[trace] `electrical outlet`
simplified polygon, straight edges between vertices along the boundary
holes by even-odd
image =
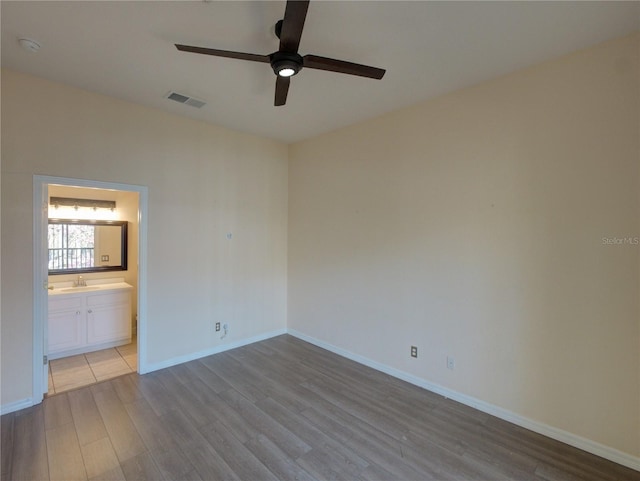
[[[218,332],[222,329],[221,328],[220,322],[216,322],[215,325],[215,331]]]
[[[455,360],[453,357],[449,356],[447,356],[447,368],[451,370],[453,370],[455,367]]]
[[[411,346],[411,351],[410,349],[411,357],[416,358],[418,357],[417,346]]]
[[[229,327],[227,323],[224,323],[222,326],[222,327],[224,331],[225,332],[221,335],[220,339],[224,339],[228,335],[228,331]]]

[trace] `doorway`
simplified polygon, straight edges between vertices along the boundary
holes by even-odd
[[[66,357],[68,364],[85,361],[90,372],[94,374],[92,383],[104,379],[108,373],[100,371],[99,363],[103,361],[113,367],[117,356],[123,366],[131,372],[135,369],[141,373],[146,372],[146,310],[147,188],[143,186],[78,179],[43,176],[34,176],[34,269],[33,384],[33,404],[41,402],[51,383],[51,362],[56,362],[59,368],[63,359],[52,361],[48,360],[48,338],[47,334],[49,290],[51,280],[58,281],[68,281],[75,276],[63,275],[49,278],[48,226],[50,189],[57,194],[67,192],[72,192],[95,193],[94,197],[117,197],[127,199],[136,199],[135,205],[129,200],[127,219],[136,235],[137,241],[129,243],[129,252],[132,260],[127,271],[113,271],[111,279],[122,278],[134,286],[132,297],[132,332],[133,344],[117,346],[108,346],[104,349],[80,355]],[[89,282],[100,282],[104,276],[103,272],[95,274],[88,273],[83,276]]]

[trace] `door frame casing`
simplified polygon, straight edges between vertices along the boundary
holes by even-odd
[[[147,373],[146,351],[147,329],[147,237],[148,215],[148,190],[146,186],[90,180],[39,175],[33,175],[33,182],[33,347],[33,387],[32,404],[38,404],[43,400],[45,388],[43,377],[43,365],[45,334],[45,324],[48,313],[48,260],[47,248],[48,216],[48,185],[53,184],[77,187],[94,188],[135,192],[139,194],[138,209],[138,240],[137,341],[138,373]]]

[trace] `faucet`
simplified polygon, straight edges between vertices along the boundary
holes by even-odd
[[[77,287],[81,286],[85,286],[87,285],[85,279],[84,280],[83,276],[79,275],[77,280],[76,285]]]

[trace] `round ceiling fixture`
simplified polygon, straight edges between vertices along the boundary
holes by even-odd
[[[281,77],[290,77],[297,74],[303,68],[303,60],[300,54],[288,52],[276,52],[271,56],[270,63],[275,74]]]
[[[23,38],[18,38],[18,41],[22,48],[30,52],[36,52],[40,49],[41,45],[36,41],[32,39],[21,37]]]

